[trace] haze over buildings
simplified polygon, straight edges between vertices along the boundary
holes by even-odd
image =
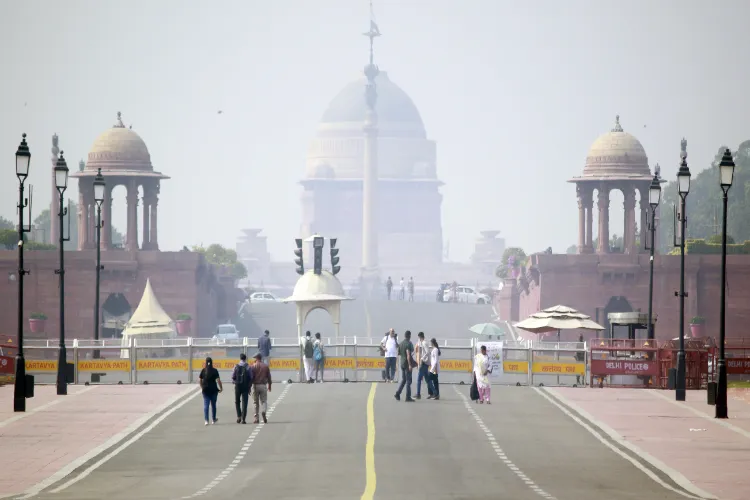
[[[376,19],[384,36],[378,40],[377,64],[413,100],[429,140],[435,141],[435,176],[442,181],[442,241],[450,241],[450,260],[469,260],[478,231],[497,227],[508,244],[537,252],[551,245],[557,253],[578,242],[575,188],[564,181],[581,173],[591,141],[611,128],[614,116],[619,113],[623,128],[642,143],[651,167],[659,161],[664,178],[674,178],[682,136],[690,140],[690,163],[694,173],[708,166],[720,144],[736,145],[746,139],[747,69],[742,63],[750,54],[745,35],[746,2],[633,2],[607,5],[580,1],[521,4],[497,1],[454,2],[446,1],[375,2]],[[23,131],[28,133],[32,156],[31,183],[36,185],[33,217],[49,205],[50,137],[56,132],[71,167],[87,155],[96,137],[111,124],[117,110],[147,143],[154,168],[173,178],[160,189],[159,244],[162,250],[178,250],[184,245],[218,242],[233,247],[241,227],[263,227],[274,260],[291,260],[292,240],[303,224],[298,181],[310,173],[305,159],[327,106],[345,84],[359,77],[367,56],[367,2],[346,1],[226,2],[220,9],[195,2],[132,2],[125,5],[78,2],[59,4],[3,4],[0,8],[0,31],[7,49],[0,56],[2,67],[15,68],[0,83],[0,145],[9,163]],[[114,189],[113,226],[125,228],[125,188]],[[610,234],[622,234],[622,194],[612,194]],[[0,183],[0,199],[15,199],[16,186],[11,177]],[[13,219],[14,203],[2,203],[0,215]],[[342,265],[348,265],[347,249],[342,246]]]

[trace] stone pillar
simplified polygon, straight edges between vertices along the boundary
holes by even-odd
[[[106,183],[104,199],[102,206],[102,214],[103,224],[101,236],[101,250],[103,251],[112,249],[112,225],[111,221],[112,207],[112,192],[116,184]],[[96,218],[94,215],[92,222],[92,228],[96,223]]]
[[[150,206],[148,202],[144,186],[144,195],[142,199],[142,233],[143,231],[141,250],[150,250]]]
[[[609,253],[609,198],[610,186],[606,185],[602,185],[599,189],[598,196],[599,222],[598,238],[599,238],[597,253],[604,254]]]
[[[78,241],[77,250],[80,251],[86,249],[88,241],[88,207],[85,202],[84,194],[81,185],[84,181],[82,178],[79,182],[79,188],[78,211],[77,215],[78,221]]]
[[[585,252],[586,240],[586,211],[583,190],[583,186],[579,184],[577,187],[577,192],[579,223],[578,241],[577,250],[578,254],[581,254]]]
[[[586,253],[594,253],[593,242],[593,188],[587,193],[587,197],[584,199],[586,208]]]
[[[650,233],[648,230],[648,214],[650,210],[648,195],[648,190],[639,189],[640,197],[640,224],[639,231],[640,243],[639,247],[635,253],[641,253],[645,252],[646,244],[651,245],[650,237]]]
[[[622,187],[624,198],[624,224],[623,247],[624,253],[631,254],[635,252],[635,246],[634,242],[635,238],[635,191],[632,186]]]
[[[126,198],[127,202],[127,232],[125,249],[129,251],[138,251],[137,220],[138,190],[138,186],[134,178],[128,181]]]
[[[158,225],[158,195],[160,191],[160,186],[157,180],[150,197],[150,235],[149,250],[159,250],[157,229]]]

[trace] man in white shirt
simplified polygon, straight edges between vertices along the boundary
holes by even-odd
[[[300,340],[301,342],[303,354],[304,369],[307,383],[313,383],[313,376],[312,378],[314,364],[313,357],[314,353],[314,349],[313,342],[311,336],[311,332],[307,331],[304,338]]]
[[[398,355],[398,345],[394,329],[390,329],[381,342],[381,349],[383,350],[385,359],[385,381],[392,383],[394,380]]]
[[[405,296],[405,284],[403,276],[400,281],[400,285],[399,300],[404,300]]]
[[[429,375],[430,361],[430,351],[423,332],[418,332],[418,340],[415,349],[415,356],[419,363],[419,367],[417,379],[416,399],[421,399],[421,385],[423,378],[428,389],[428,395],[433,395],[427,379]]]

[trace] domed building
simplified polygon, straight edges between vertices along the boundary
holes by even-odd
[[[377,116],[377,168],[376,227],[378,243],[378,262],[383,271],[395,267],[419,268],[441,264],[443,256],[440,183],[436,171],[436,144],[428,139],[420,113],[409,96],[382,71],[374,79],[377,95],[376,110]],[[365,158],[365,125],[367,110],[365,91],[367,80],[364,76],[344,86],[325,110],[307,154],[305,178],[301,182],[304,189],[302,196],[302,237],[306,238],[315,233],[337,237],[348,258],[349,269],[358,269],[362,262],[363,216],[363,181]]]
[[[639,194],[640,221],[638,227],[641,242],[645,241],[645,235],[649,207],[648,202],[648,189],[652,179],[652,175],[645,150],[636,137],[624,131],[617,115],[614,128],[595,140],[588,151],[582,176],[576,177],[568,181],[576,184],[579,210],[579,224],[578,253],[610,253],[609,216],[610,192],[614,190],[621,190],[624,198],[624,219],[623,252],[627,254],[638,253],[639,249],[636,245],[636,193]],[[593,211],[594,191],[597,191],[598,223],[598,248],[593,248]]]
[[[94,198],[93,180],[99,172],[104,176],[106,185],[102,207],[102,217],[104,224],[101,237],[101,250],[113,250],[111,218],[112,190],[121,184],[127,188],[127,232],[124,246],[125,250],[134,251],[139,249],[137,224],[139,187],[143,189],[142,210],[142,239],[141,250],[158,250],[157,216],[160,181],[169,177],[154,170],[148,149],[142,138],[130,128],[126,128],[118,111],[115,125],[98,136],[92,146],[86,163],[81,162],[79,171],[70,176],[79,179],[79,250],[95,248],[96,242],[96,204]]]

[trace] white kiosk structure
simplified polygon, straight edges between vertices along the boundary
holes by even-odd
[[[317,275],[312,268],[299,277],[291,296],[282,301],[286,303],[296,303],[298,337],[302,337],[305,322],[309,314],[316,309],[325,309],[331,317],[334,327],[336,337],[340,336],[341,301],[354,299],[345,296],[343,287],[338,279],[330,271],[323,269]]]

